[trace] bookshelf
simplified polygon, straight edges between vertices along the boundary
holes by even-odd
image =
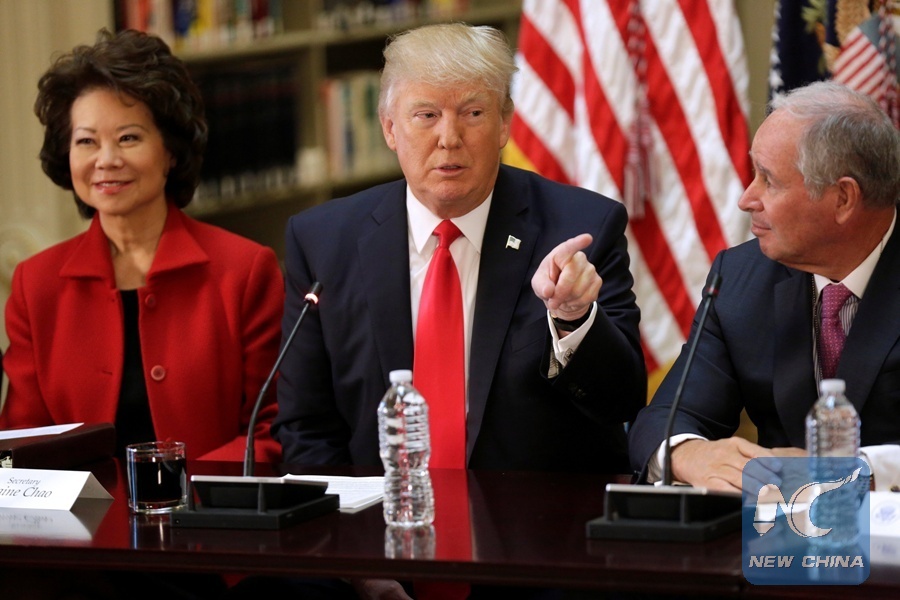
[[[187,213],[270,246],[282,257],[284,229],[288,217],[301,210],[401,176],[395,156],[385,146],[374,109],[378,90],[377,73],[382,65],[382,51],[389,35],[420,25],[448,21],[493,25],[503,30],[515,46],[522,0],[271,0],[261,3],[270,13],[264,22],[249,11],[260,3],[247,0],[192,0],[194,25],[188,26],[184,15],[178,15],[180,0],[118,0],[116,26],[147,30],[162,36],[187,63],[205,96],[210,126],[210,142],[204,166],[204,180]],[[226,14],[212,14],[227,5]],[[243,7],[248,11],[243,18],[237,13]],[[157,9],[174,13],[152,14]]]

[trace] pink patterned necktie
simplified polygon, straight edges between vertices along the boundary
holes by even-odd
[[[840,319],[840,311],[852,293],[849,289],[842,284],[831,284],[822,289],[822,310],[818,344],[822,379],[834,378],[846,337]]]

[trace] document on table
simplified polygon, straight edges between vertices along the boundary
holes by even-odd
[[[354,513],[382,501],[384,492],[384,476],[358,477],[310,475],[301,475],[287,474],[282,477],[287,480],[327,482],[328,486],[326,493],[339,495],[339,508],[341,512]]]
[[[0,440],[11,439],[16,439],[24,437],[29,437],[41,435],[60,434],[76,428],[82,425],[82,423],[69,423],[71,424],[56,425],[24,429],[4,430],[0,431]]]

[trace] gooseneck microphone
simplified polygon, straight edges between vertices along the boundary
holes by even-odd
[[[704,293],[699,320],[696,333],[691,341],[685,361],[685,365],[671,405],[665,430],[665,446],[663,460],[663,473],[662,484],[667,486],[672,485],[671,458],[671,439],[673,432],[675,419],[683,394],[684,386],[692,366],[698,342],[706,321],[711,304],[718,295],[722,280],[720,273],[716,272],[712,277],[710,284]]]
[[[191,476],[192,489],[188,494],[188,503],[184,510],[173,512],[172,527],[276,530],[339,509],[339,498],[337,494],[327,494],[328,483],[323,481],[304,481],[282,477],[255,477],[255,438],[254,433],[259,411],[271,383],[275,377],[311,304],[317,304],[322,285],[315,281],[304,298],[300,313],[256,399],[249,421],[243,475],[239,476],[195,474]]]
[[[691,370],[700,337],[703,333],[711,304],[718,295],[722,280],[720,273],[716,272],[711,277],[700,304],[697,325],[685,356],[684,367],[670,407],[665,430],[662,485],[619,484],[611,483],[606,485],[604,501],[604,515],[587,523],[588,538],[694,542],[704,541],[741,529],[741,497],[739,493],[714,491],[707,488],[684,485],[672,485],[671,444],[675,419],[683,395],[685,383]]]
[[[253,476],[255,468],[255,428],[259,411],[265,396],[286,355],[310,305],[318,303],[318,296],[322,289],[321,283],[317,281],[311,285],[309,292],[305,295],[301,312],[290,333],[286,339],[280,352],[258,395],[249,421],[244,464],[244,476]]]

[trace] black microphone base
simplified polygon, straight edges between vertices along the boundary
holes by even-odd
[[[742,503],[740,494],[720,492],[686,486],[661,486],[610,484],[606,488],[604,516],[587,522],[587,537],[595,539],[700,542],[710,540],[741,529]]]
[[[197,528],[249,529],[278,530],[336,510],[340,507],[338,495],[324,494],[328,484],[323,483],[290,481],[277,478],[253,477],[219,477],[193,476],[188,507],[172,513],[172,527]]]

